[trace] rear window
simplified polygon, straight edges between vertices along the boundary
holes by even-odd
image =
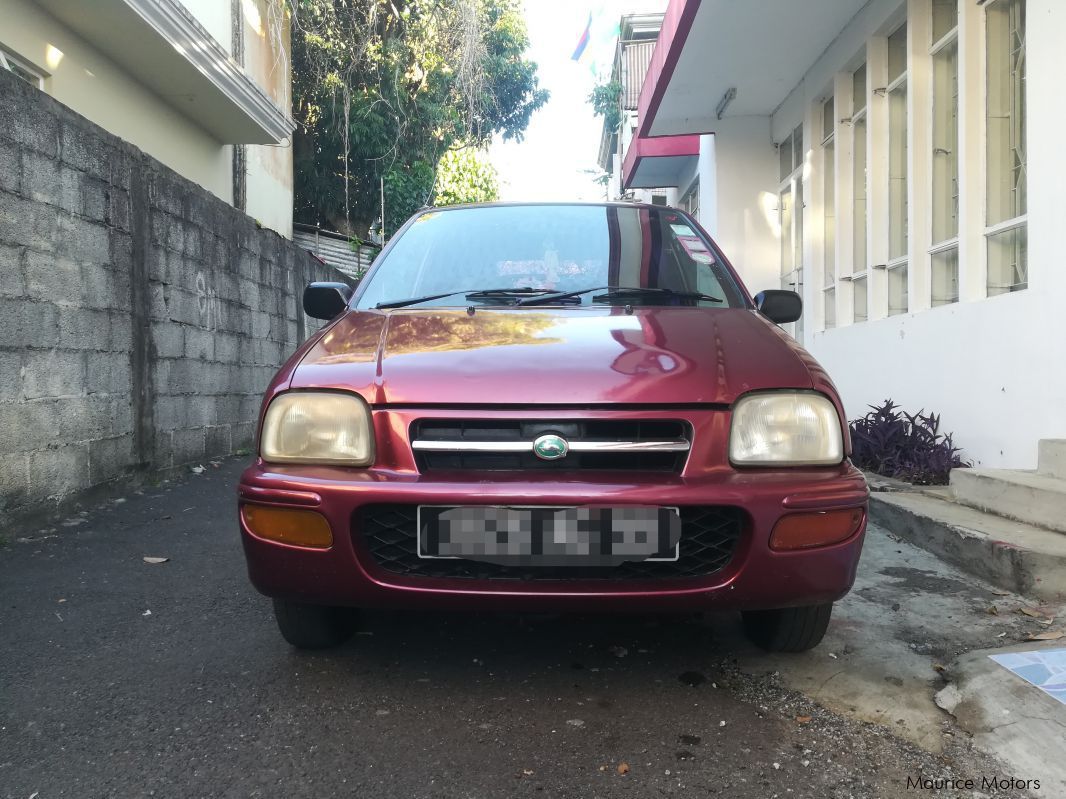
[[[655,288],[704,294],[719,301],[699,302],[710,307],[744,307],[741,292],[711,246],[680,213],[669,209],[616,206],[547,205],[543,206],[493,206],[425,212],[396,241],[367,281],[356,307],[365,308],[409,298],[456,291],[455,295],[431,301],[425,305],[466,305],[465,292],[492,289],[536,289],[565,292],[608,286]],[[594,293],[583,297],[581,302],[594,303]],[[649,295],[641,304],[655,304],[657,300]]]

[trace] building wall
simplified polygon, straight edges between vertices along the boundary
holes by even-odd
[[[240,9],[244,40],[244,69],[286,114],[291,113],[291,75],[289,18],[279,3],[272,0],[241,0]],[[277,231],[288,238],[292,238],[293,178],[293,158],[292,143],[290,139],[280,145],[248,145],[247,150],[247,213],[266,227]]]
[[[100,126],[136,146],[227,202],[232,202],[231,147],[221,144],[203,129],[165,103],[120,67],[30,0],[2,0],[3,25],[0,29],[0,43],[46,75],[45,89],[47,93]],[[213,5],[228,5],[228,0],[214,0]],[[229,45],[228,35],[223,44]]]
[[[226,202],[233,202],[233,146],[223,143],[138,82],[134,77],[30,0],[0,0],[3,25],[0,29],[0,44],[47,76],[44,91],[92,121],[139,148]],[[287,114],[291,109],[291,95],[288,21],[279,4],[270,0],[240,0],[239,7],[245,34],[245,71]],[[250,145],[247,149],[247,211],[263,225],[292,237],[292,153],[290,140],[278,146]],[[227,52],[232,52],[231,0],[182,0],[183,4]]]
[[[988,297],[986,273],[985,7],[967,1],[959,3],[959,301],[931,308],[932,126],[932,63],[930,55],[930,0],[873,0],[847,26],[772,116],[771,140],[778,143],[797,125],[804,125],[804,255],[805,345],[826,366],[841,390],[849,417],[861,415],[868,405],[890,398],[910,410],[936,411],[972,460],[987,467],[1034,468],[1038,439],[1066,436],[1066,372],[1056,365],[1066,361],[1066,337],[1058,330],[1059,300],[1066,290],[1066,271],[1062,267],[1060,230],[1066,211],[1061,182],[1066,163],[1060,143],[1066,112],[1058,99],[1062,44],[1066,39],[1066,5],[1056,0],[1028,0],[1026,45],[1029,274],[1026,290]],[[886,53],[886,36],[906,18],[908,23],[908,209],[908,312],[889,316],[886,279],[888,195],[887,100],[874,90],[885,87],[875,63]],[[821,145],[821,103],[831,91],[848,101],[851,69],[870,57],[867,145],[869,284],[869,320],[854,321],[852,270],[856,268],[851,165],[855,146],[847,106],[835,112],[836,241],[825,240],[825,153]],[[721,165],[727,159],[744,173],[765,167],[766,158],[738,147],[727,149],[718,139],[719,205],[728,202]],[[823,289],[827,247],[832,247],[838,276],[834,297],[835,325],[829,328]],[[719,239],[729,239],[728,229],[744,229],[736,222],[720,226]]]
[[[309,280],[345,280],[344,276],[168,168],[6,72],[0,70],[0,516],[51,506],[138,474],[195,463],[250,447],[263,390],[285,358],[318,323],[304,316],[299,297]]]

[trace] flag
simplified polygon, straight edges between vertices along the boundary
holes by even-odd
[[[581,58],[589,42],[592,20],[592,13],[590,12],[586,26],[571,57],[572,60],[577,61]]]

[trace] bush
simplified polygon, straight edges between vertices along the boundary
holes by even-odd
[[[952,435],[939,433],[940,416],[933,414],[923,415],[923,410],[911,415],[902,411],[889,399],[880,406],[870,406],[872,410],[864,417],[849,423],[853,448],[852,462],[859,468],[919,485],[947,485],[951,468],[970,467],[970,463],[964,462],[958,454],[961,450],[953,445]]]

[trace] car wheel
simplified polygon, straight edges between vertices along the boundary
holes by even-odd
[[[832,611],[832,602],[820,605],[743,612],[743,620],[745,632],[749,639],[763,649],[774,652],[803,652],[817,646],[822,640],[827,629]]]
[[[353,608],[312,605],[281,599],[273,599],[275,617],[281,634],[289,644],[300,649],[322,649],[332,647],[345,642],[355,631],[358,619],[358,612]]]

